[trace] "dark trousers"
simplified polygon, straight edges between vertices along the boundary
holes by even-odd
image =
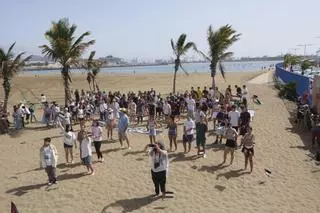
[[[106,112],[100,112],[100,119],[101,121],[105,121],[106,119]]]
[[[56,168],[52,166],[48,166],[45,168],[46,174],[47,172],[49,182],[54,183],[56,182]]]
[[[167,191],[165,189],[166,179],[166,170],[158,172],[153,172],[151,169],[152,178],[155,188],[155,193],[158,194],[159,194],[159,185],[160,187],[161,191],[163,194]]]
[[[100,152],[101,144],[103,142],[99,141],[94,141],[94,145],[97,155],[98,159],[103,158],[101,151]]]

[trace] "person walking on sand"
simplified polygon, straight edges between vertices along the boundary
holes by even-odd
[[[236,105],[232,105],[231,109],[232,107],[232,109],[228,114],[229,120],[231,124],[232,128],[233,128],[237,131],[238,131],[240,115],[240,112],[236,110]]]
[[[102,129],[99,125],[99,124],[98,120],[94,120],[92,126],[92,130],[91,128],[93,143],[97,154],[98,160],[98,162],[103,162],[104,160],[103,156],[101,150],[100,152],[102,141]]]
[[[92,150],[91,145],[92,141],[85,130],[83,130],[83,136],[80,147],[81,146],[80,150],[81,154],[81,158],[83,163],[86,167],[88,172],[86,173],[89,175],[94,175],[94,170],[92,166]]]
[[[155,143],[156,139],[156,127],[158,126],[156,120],[155,120],[153,115],[149,116],[149,119],[147,123],[147,126],[146,126],[149,133],[150,143],[151,144]]]
[[[130,143],[128,139],[127,132],[127,131],[129,124],[129,119],[125,112],[127,112],[125,108],[121,108],[120,111],[119,115],[120,115],[118,126],[118,133],[119,141],[122,149],[123,147],[123,140],[126,140],[128,147],[128,149],[131,149]]]
[[[54,145],[51,144],[51,138],[48,137],[44,139],[44,143],[40,150],[40,168],[44,168],[47,174],[48,178],[48,185],[57,184],[56,169],[58,158],[58,154],[56,149]]]
[[[195,124],[191,117],[188,116],[188,117],[184,124],[184,130],[183,139],[184,153],[187,153],[187,142],[188,144],[188,153],[189,153],[191,149],[191,145],[193,138],[194,131],[195,125]]]
[[[203,158],[205,158],[207,157],[205,152],[206,136],[207,135],[205,135],[208,130],[207,123],[205,117],[205,115],[200,115],[200,121],[197,125],[196,130],[196,141],[198,152],[197,150],[197,155],[201,155],[200,154],[202,150],[203,156]],[[200,147],[201,145],[202,149],[201,151]]]
[[[224,159],[222,164],[224,164],[226,162],[227,154],[229,153],[231,154],[231,158],[230,165],[233,163],[234,157],[234,150],[236,149],[237,145],[237,140],[238,134],[236,130],[232,125],[233,124],[229,123],[228,122],[225,134],[226,139],[226,143],[224,153]]]
[[[172,150],[172,143],[174,143],[175,149],[174,151],[178,150],[177,149],[177,124],[175,120],[175,117],[174,116],[170,116],[170,120],[168,126],[167,124],[168,131],[168,135],[170,143],[170,153]]]
[[[167,178],[169,165],[168,154],[163,144],[158,142],[154,144],[148,144],[145,148],[146,151],[149,147],[148,154],[151,159],[151,174],[155,189],[155,196],[158,196],[161,190],[163,200],[165,198],[166,190],[166,180]]]
[[[243,145],[242,152],[244,153],[245,161],[245,166],[244,170],[248,169],[247,168],[248,162],[249,160],[250,166],[250,174],[253,170],[253,159],[254,153],[255,137],[252,132],[252,128],[250,125],[247,129],[247,131],[242,139],[241,144]]]
[[[130,118],[130,122],[134,123],[136,120],[136,116],[137,106],[135,102],[134,103],[133,99],[131,99],[128,106],[129,114]]]
[[[73,144],[75,144],[75,148],[77,148],[76,137],[70,125],[67,124],[65,128],[65,132],[63,134],[64,147],[65,151],[66,164],[73,163]],[[69,155],[70,153],[71,162],[69,162]]]

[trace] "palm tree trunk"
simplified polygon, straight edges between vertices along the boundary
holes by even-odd
[[[174,77],[173,80],[173,94],[175,94],[176,90],[176,75],[179,68],[179,65],[180,61],[181,60],[177,59],[176,58],[175,63]]]
[[[66,107],[70,102],[71,104],[71,97],[70,86],[69,75],[69,71],[67,67],[64,67],[62,71],[62,74],[64,86],[65,99],[65,103]]]
[[[216,73],[217,63],[213,62],[214,63],[211,62],[210,66],[212,81],[212,89],[215,89],[216,85],[215,78]]]
[[[7,111],[7,108],[9,97],[10,92],[11,88],[10,82],[8,78],[4,78],[3,82],[3,86],[5,95],[4,99],[3,110],[6,114]]]

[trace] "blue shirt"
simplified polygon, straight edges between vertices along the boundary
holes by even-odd
[[[119,132],[124,131],[126,130],[129,124],[129,119],[127,115],[121,112],[120,113],[120,117],[118,125],[118,130]]]

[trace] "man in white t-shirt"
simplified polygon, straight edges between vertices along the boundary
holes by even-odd
[[[165,100],[165,102],[163,106],[163,113],[165,117],[165,121],[167,121],[169,116],[171,115],[171,109],[172,111],[171,106],[170,104],[169,104],[167,100]]]
[[[105,121],[106,119],[106,110],[108,109],[108,105],[106,104],[104,100],[103,99],[100,103],[99,108],[100,115],[100,119],[101,121]]]
[[[196,103],[192,96],[190,94],[189,100],[187,100],[187,101],[188,117],[192,117],[190,118],[194,119],[194,115],[195,107]]]
[[[232,110],[228,113],[229,121],[231,124],[232,128],[234,128],[237,132],[238,130],[239,124],[240,112],[236,110],[236,106],[234,104],[232,107]]]
[[[47,99],[45,95],[43,94],[41,94],[41,102],[43,105],[46,101],[47,103]]]
[[[194,130],[195,126],[195,124],[191,117],[188,117],[184,124],[184,130],[183,139],[184,153],[187,153],[186,146],[187,142],[189,144],[188,148],[188,152],[190,152],[191,148],[191,143],[193,139]]]

